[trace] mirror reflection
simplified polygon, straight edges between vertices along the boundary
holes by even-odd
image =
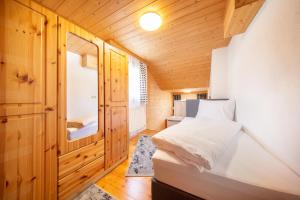
[[[67,124],[68,140],[74,140],[83,138],[97,133],[98,129],[98,58],[98,50],[96,45],[85,40],[69,32],[67,36],[67,75]]]

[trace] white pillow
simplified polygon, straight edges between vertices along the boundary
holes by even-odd
[[[233,100],[200,100],[198,110],[198,114],[197,112],[196,118],[206,118],[213,119],[222,120],[226,119],[233,120],[234,116],[235,106],[235,101]]]

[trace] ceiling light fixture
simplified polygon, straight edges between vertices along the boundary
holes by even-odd
[[[162,22],[161,16],[154,12],[150,12],[146,13],[141,16],[139,21],[141,28],[147,31],[152,31],[156,30],[161,26]]]

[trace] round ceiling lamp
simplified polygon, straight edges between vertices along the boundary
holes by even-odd
[[[141,16],[139,21],[141,28],[147,31],[152,31],[156,30],[161,26],[162,22],[161,16],[154,12],[150,12],[146,13]]]

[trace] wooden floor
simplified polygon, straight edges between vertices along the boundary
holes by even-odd
[[[131,158],[134,152],[136,144],[138,139],[141,134],[153,135],[157,132],[148,130],[139,134],[130,140],[129,151],[129,158],[121,164],[111,172],[97,182],[97,185],[104,189],[107,192],[119,200],[151,200],[151,177],[125,177],[127,170],[131,160]]]

